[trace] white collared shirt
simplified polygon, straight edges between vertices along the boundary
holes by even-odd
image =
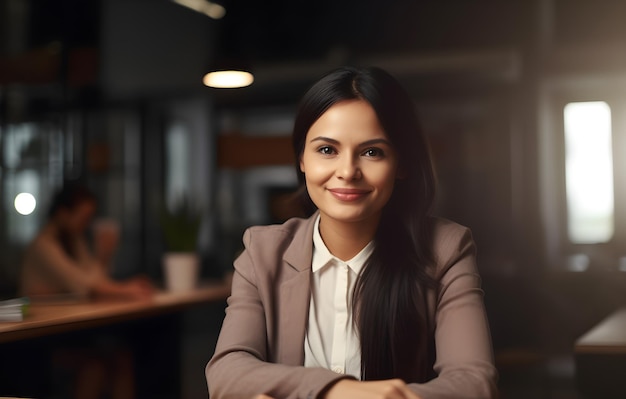
[[[330,254],[319,233],[319,215],[314,226],[310,309],[305,339],[305,357],[304,366],[309,367],[321,367],[329,369],[341,374],[348,374],[360,379],[361,360],[359,339],[353,323],[351,301],[352,294],[357,277],[364,264],[373,251],[373,241],[365,247],[354,257],[345,262]]]

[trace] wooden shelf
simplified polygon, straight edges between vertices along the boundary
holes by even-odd
[[[239,134],[219,135],[218,142],[218,167],[223,168],[231,168],[240,169],[263,166],[290,165],[294,165],[294,157],[292,153],[291,136],[244,136]]]

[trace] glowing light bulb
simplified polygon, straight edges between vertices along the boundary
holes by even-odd
[[[217,88],[239,88],[248,86],[253,83],[254,79],[253,75],[249,72],[232,70],[225,70],[221,71],[217,71],[206,74],[203,79],[203,83],[207,86]]]
[[[36,200],[34,196],[29,193],[24,192],[20,193],[15,197],[14,204],[16,211],[22,215],[29,215],[35,210],[36,206]]]

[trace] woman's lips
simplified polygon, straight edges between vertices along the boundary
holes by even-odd
[[[360,189],[340,188],[332,188],[328,190],[333,196],[341,201],[355,201],[360,199],[367,195],[370,192],[367,190]]]

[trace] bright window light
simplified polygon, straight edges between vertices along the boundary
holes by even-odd
[[[564,109],[565,140],[566,156],[566,189],[568,224],[568,234],[572,243],[578,244],[607,242],[612,238],[614,231],[614,203],[611,116],[611,110],[606,102],[598,101],[594,102],[579,102],[567,104]]]
[[[36,206],[36,200],[34,196],[30,193],[22,192],[15,197],[14,204],[16,211],[22,215],[29,215],[35,210]]]
[[[175,121],[168,128],[166,134],[166,178],[165,178],[167,205],[172,210],[184,197],[189,195],[191,184],[190,178],[191,172],[191,163],[189,155],[191,151],[190,133],[187,126],[181,122]]]

